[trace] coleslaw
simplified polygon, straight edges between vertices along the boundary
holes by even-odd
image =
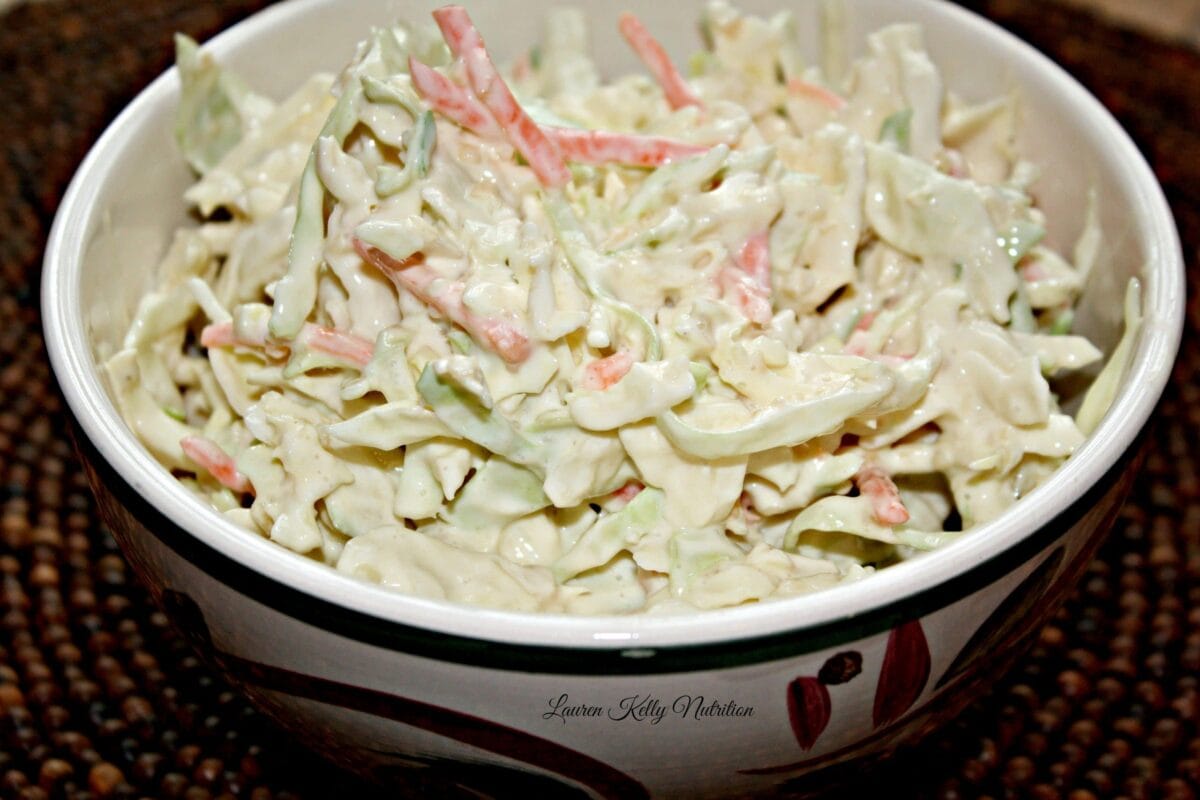
[[[1021,105],[1015,93],[974,104],[947,92],[915,25],[894,25],[870,36],[864,57],[846,66],[836,6],[828,6],[821,65],[804,58],[790,13],[756,18],[718,1],[702,17],[705,48],[688,62],[686,78],[636,15],[622,14],[618,28],[646,70],[605,82],[587,53],[586,20],[571,9],[548,12],[544,39],[501,72],[466,11],[453,5],[434,12],[434,24],[374,29],[341,75],[315,75],[279,104],[258,95],[183,36],[176,40],[182,90],[176,138],[198,178],[184,199],[203,221],[177,232],[120,350],[103,367],[121,412],[150,453],[230,521],[345,573],[413,594],[517,610],[581,613],[668,613],[737,605],[812,592],[939,547],[1003,513],[1066,460],[1104,415],[1130,355],[1141,302],[1136,280],[1127,291],[1125,336],[1073,418],[1060,407],[1052,379],[1099,365],[1103,353],[1071,331],[1074,305],[1102,246],[1095,205],[1070,259],[1042,243],[1047,223],[1029,191],[1038,171],[1014,150]]]

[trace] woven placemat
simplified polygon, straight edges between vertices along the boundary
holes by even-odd
[[[16,797],[314,798],[374,796],[365,786],[302,752],[196,658],[150,605],[98,518],[66,433],[66,418],[46,363],[37,308],[41,250],[58,200],[77,163],[103,127],[138,90],[170,63],[172,32],[180,30],[202,39],[257,9],[259,0],[198,3],[193,0],[51,0],[20,5],[0,16],[0,711],[0,795]],[[1192,302],[1182,355],[1152,434],[1145,465],[1116,529],[1065,608],[1043,632],[1035,647],[994,690],[943,731],[840,795],[885,791],[891,797],[1194,798],[1200,793],[1200,494],[1194,455],[1200,436],[1198,309]],[[1157,171],[1177,214],[1192,274],[1200,265],[1200,55],[1107,27],[1093,19],[1040,0],[979,0],[968,3],[1051,55],[1090,87],[1128,128]]]

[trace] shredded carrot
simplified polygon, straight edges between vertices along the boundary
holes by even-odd
[[[236,339],[232,322],[226,322],[208,324],[201,332],[200,343],[203,347],[210,348],[230,347],[245,344]]]
[[[470,332],[476,333],[487,347],[501,356],[507,363],[514,364],[523,362],[530,356],[531,348],[528,336],[516,326],[509,322],[500,319],[488,317],[479,317],[467,309],[464,327]],[[459,303],[461,303],[461,294],[459,294]]]
[[[634,499],[646,487],[640,482],[635,480],[631,480],[622,487],[612,492],[610,497],[621,502],[622,506],[626,505]]]
[[[854,477],[854,482],[862,494],[871,500],[873,516],[882,524],[891,525],[903,524],[909,520],[909,514],[900,497],[898,489],[889,474],[874,464],[865,464]]]
[[[467,90],[452,81],[440,72],[410,56],[409,61],[410,75],[415,89],[435,110],[456,124],[483,136],[500,136],[502,132],[485,107]]]
[[[373,343],[355,335],[312,324],[305,324],[299,338],[313,350],[363,368],[369,364],[373,356]]]
[[[870,340],[866,329],[860,329],[856,328],[851,334],[844,345],[843,352],[848,355],[868,357],[868,347]]]
[[[541,135],[550,142],[557,151],[561,160],[594,165],[614,163],[632,166],[655,167],[705,152],[709,148],[662,137],[546,126],[537,126]],[[486,106],[469,90],[458,85],[445,75],[410,56],[409,67],[414,87],[433,109],[454,123],[483,137],[511,136],[508,129],[502,129],[490,108]],[[443,15],[447,29],[461,41],[473,41],[472,36],[463,33],[460,19],[455,15]],[[556,171],[557,166],[546,164],[545,170]],[[535,141],[530,147],[539,146]]]
[[[529,338],[521,329],[509,321],[498,318],[481,316],[470,310],[461,299],[465,288],[461,282],[445,280],[425,264],[423,256],[419,253],[403,261],[396,260],[381,250],[354,239],[354,248],[363,260],[379,269],[400,289],[408,292],[468,332],[487,349],[498,354],[509,364],[524,362],[532,352]],[[436,292],[432,289],[436,281],[441,284]]]
[[[356,335],[306,322],[295,339],[317,352],[325,354],[362,369],[369,363],[373,355],[373,343]],[[250,339],[236,336],[232,322],[227,321],[208,325],[201,331],[200,344],[209,348],[232,347],[237,346],[257,349],[270,348],[288,349],[289,344],[285,341],[263,338]]]
[[[694,156],[706,152],[708,148],[661,137],[646,136],[600,131],[544,126],[543,130],[558,148],[564,159],[568,161],[596,165],[611,163],[643,167],[656,167],[677,160]]]
[[[846,100],[834,92],[824,87],[793,77],[787,84],[788,91],[793,95],[811,99],[834,111],[841,111],[847,104]]]
[[[543,185],[560,188],[570,182],[571,174],[557,149],[541,129],[520,106],[496,68],[485,47],[482,39],[465,9],[460,6],[447,6],[435,11],[433,15],[452,53],[464,62],[472,91],[487,109],[516,149],[520,152]]]
[[[181,438],[180,446],[188,457],[210,474],[220,483],[233,491],[240,493],[253,493],[253,487],[249,479],[237,470],[234,460],[213,441],[205,437],[197,435],[191,435]]]
[[[702,103],[688,85],[670,59],[662,45],[653,37],[637,16],[629,12],[625,12],[619,17],[618,28],[632,49],[662,88],[666,99],[673,110],[689,106],[702,107]]]
[[[865,332],[856,330],[848,340],[842,351],[847,355],[856,356],[867,358],[893,368],[901,366],[915,357],[915,354],[897,354],[883,353],[871,354],[868,349],[869,340]]]
[[[735,256],[735,263],[745,272],[769,295],[771,288],[771,280],[769,246],[769,232],[765,230],[750,237]]]
[[[1045,280],[1047,276],[1046,272],[1041,262],[1036,260],[1030,260],[1020,265],[1018,272],[1025,281],[1029,282],[1033,282]]]
[[[591,390],[604,390],[618,382],[630,371],[634,362],[633,358],[628,352],[621,351],[608,356],[591,362],[586,365],[581,383],[583,388]]]
[[[654,167],[706,152],[708,148],[667,138],[541,125],[541,130],[556,147],[565,161],[597,165],[612,163],[643,167]],[[488,110],[467,90],[459,86],[441,73],[410,57],[410,71],[415,88],[434,110],[461,127],[484,137],[494,137],[504,135]]]
[[[717,283],[722,293],[732,296],[732,300],[750,321],[760,325],[765,325],[770,321],[773,314],[772,304],[768,295],[761,285],[750,275],[732,264],[724,268],[717,274]]]
[[[485,47],[481,36],[463,7],[452,5],[439,8],[431,13],[454,57],[462,59],[469,50]]]

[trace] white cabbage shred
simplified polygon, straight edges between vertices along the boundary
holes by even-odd
[[[544,185],[496,124],[475,131],[449,117],[409,73],[412,55],[473,100],[468,73],[431,25],[375,30],[341,77],[314,76],[278,105],[257,96],[182,38],[179,142],[199,178],[185,198],[205,222],[179,231],[121,349],[105,366],[121,411],[152,454],[231,520],[352,576],[425,596],[520,610],[588,613],[673,612],[735,605],[812,592],[941,545],[1004,512],[1066,460],[1107,409],[1123,365],[1107,368],[1079,424],[1061,410],[1048,378],[1093,366],[1103,354],[1070,330],[1072,309],[1101,242],[1095,213],[1072,262],[1041,243],[1046,223],[1028,189],[1032,169],[1013,149],[1020,102],[1015,94],[971,104],[947,92],[915,26],[897,25],[874,34],[861,61],[847,61],[838,6],[826,3],[825,53],[804,58],[789,13],[759,19],[717,2],[703,16],[706,49],[688,62],[687,85],[696,102],[676,103],[645,74],[603,82],[585,51],[587,26],[576,11],[549,12],[546,38],[503,73],[516,98],[540,126],[665,138],[681,149],[651,165],[572,162],[566,185]],[[1126,327],[1136,326],[1139,297],[1131,288]]]

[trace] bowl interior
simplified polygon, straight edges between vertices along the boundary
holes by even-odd
[[[148,456],[121,421],[95,366],[118,348],[141,295],[153,285],[155,267],[177,226],[190,223],[181,195],[193,179],[172,141],[178,82],[172,71],[155,82],[110,128],[80,170],[60,210],[47,254],[44,301],[48,343],[60,383],[84,431],[129,483],[208,544],[237,559],[308,591],[386,618],[498,639],[496,622],[503,619],[503,636],[542,643],[606,644],[597,631],[626,631],[646,643],[711,641],[833,620],[889,601],[944,578],[959,564],[987,557],[1019,540],[1084,492],[1131,442],[1153,409],[1174,359],[1182,318],[1182,261],[1170,214],[1152,174],[1130,141],[1098,103],[1054,65],[1000,29],[951,5],[933,0],[861,0],[847,4],[851,52],[861,52],[867,33],[889,22],[914,21],[924,26],[927,45],[949,89],[969,100],[984,100],[1015,89],[1023,96],[1022,153],[1044,167],[1034,191],[1049,220],[1049,242],[1067,253],[1082,227],[1089,189],[1098,191],[1106,246],[1083,297],[1076,328],[1110,352],[1121,331],[1121,297],[1130,275],[1144,280],[1147,323],[1140,336],[1136,367],[1127,375],[1114,412],[1064,469],[1004,517],[944,550],[885,570],[865,584],[837,587],[812,597],[706,614],[699,618],[551,618],[459,608],[362,585],[233,527],[192,497]],[[340,70],[370,26],[397,18],[424,19],[435,3],[365,0],[349,5],[331,0],[294,0],[267,10],[212,41],[217,59],[242,73],[257,90],[282,98],[312,72]],[[504,61],[529,45],[541,33],[541,2],[478,3],[471,11],[491,48]],[[680,62],[699,45],[697,3],[650,4],[638,12]],[[606,74],[614,75],[639,68],[616,32],[617,7],[600,0],[577,2],[590,18],[593,51]],[[816,58],[818,2],[792,2],[809,55]],[[784,5],[778,2],[743,2],[748,10],[770,13]]]

